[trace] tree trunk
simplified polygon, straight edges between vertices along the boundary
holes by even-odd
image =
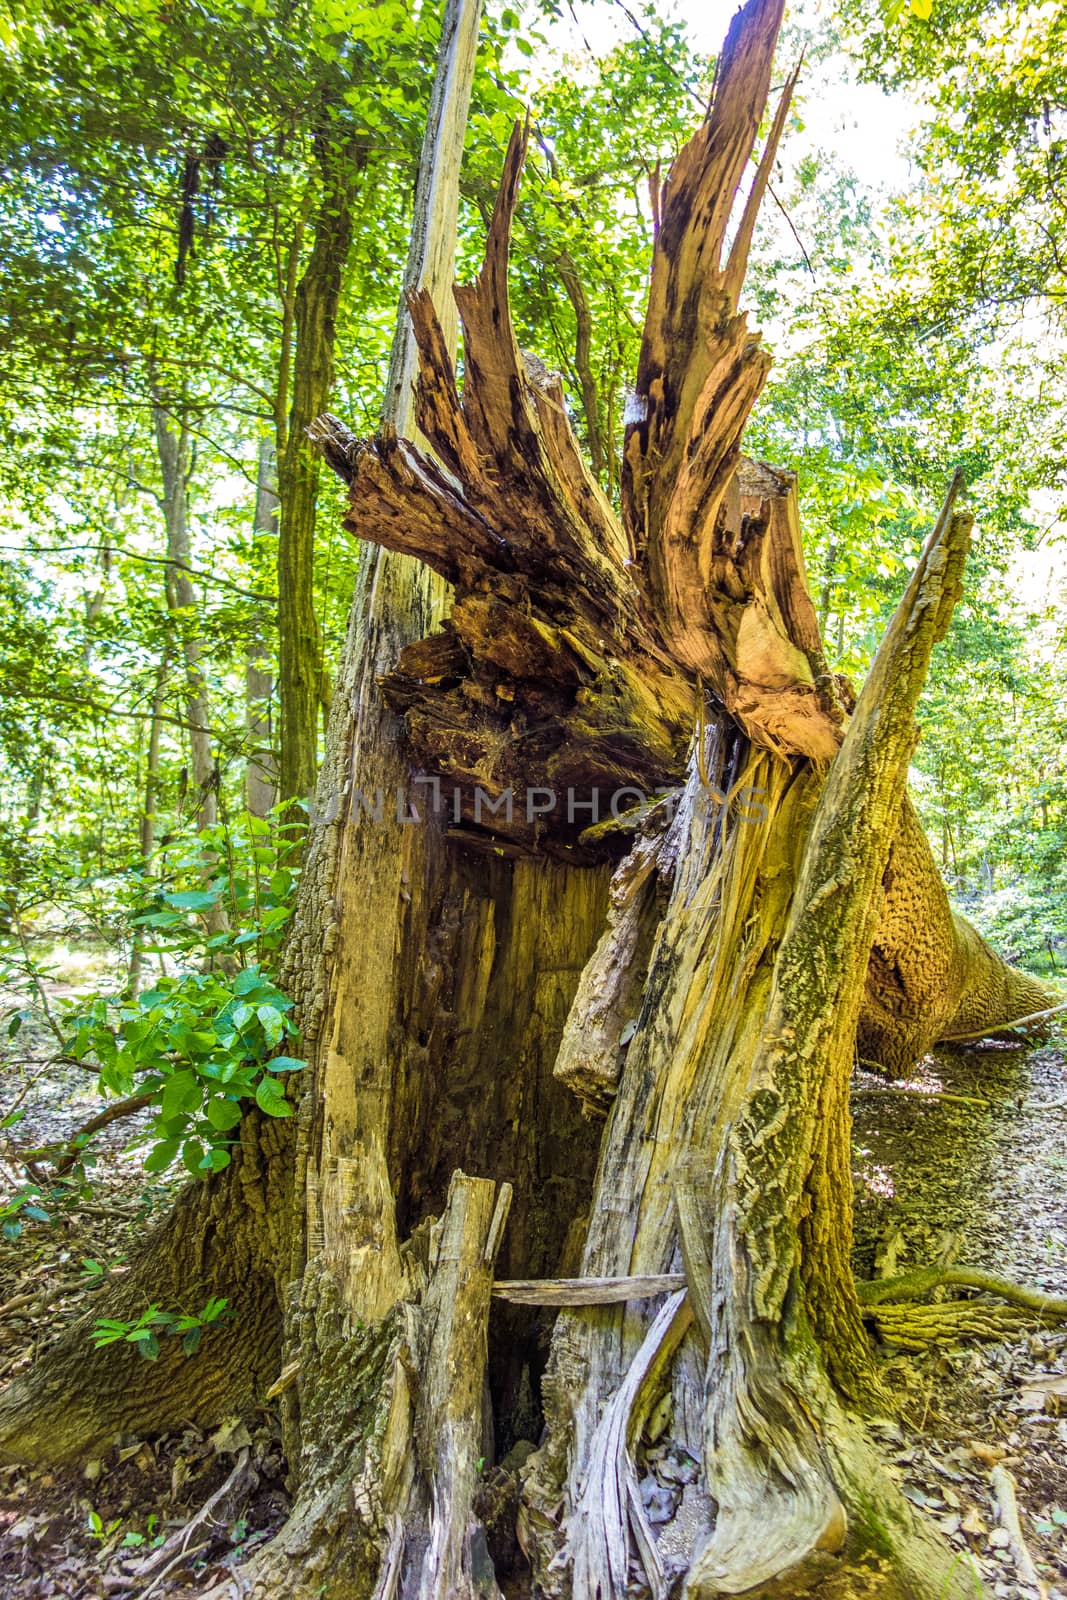
[[[893,1595],[961,1600],[977,1583],[890,1482],[856,1418],[879,1394],[864,1323],[877,1312],[852,1279],[848,1080],[856,1047],[896,1071],[966,1018],[977,1032],[1032,1010],[1039,987],[1004,966],[951,911],[904,790],[919,691],[958,594],[971,520],[947,501],[859,699],[828,672],[804,572],[793,478],[740,456],[740,437],[768,365],[737,307],[753,223],[788,110],[788,86],[727,255],[723,244],[766,101],[782,0],[750,0],[730,27],[710,116],[678,158],[664,192],[643,349],[625,444],[621,519],[580,458],[557,381],[516,348],[506,297],[507,246],[525,139],[513,137],[478,283],[456,292],[466,340],[462,398],[427,257],[411,273],[420,445],[388,425],[369,443],[322,418],[314,437],[352,489],[348,526],[385,548],[365,563],[338,685],[289,963],[311,1067],[299,1079],[287,1176],[262,1223],[275,1231],[261,1252],[285,1309],[283,1426],[296,1503],[291,1520],[246,1575],[254,1593],[370,1600],[520,1593],[611,1600],[630,1594]],[[449,49],[476,7],[449,4],[434,126],[458,163],[464,106],[449,94]],[[29,1418],[54,1364],[0,1400],[0,1439],[26,1454]],[[669,1518],[652,1526],[637,1481],[667,1457]],[[583,1280],[522,1288],[527,1307],[489,1299],[492,1273],[505,1280]],[[226,1206],[237,1188],[216,1182],[204,1190]]]
[[[249,1411],[277,1376],[281,1363],[281,1297],[291,1264],[287,1231],[293,1170],[292,1141],[287,1122],[247,1116],[230,1167],[213,1182],[189,1185],[168,1217],[154,1229],[106,1297],[95,1296],[92,1309],[44,1350],[28,1380],[16,1381],[0,1398],[0,1447],[6,1459],[61,1463],[103,1453],[122,1432],[163,1433],[193,1420],[210,1425],[231,1414]],[[184,1356],[179,1340],[164,1339],[158,1360],[149,1364],[127,1342],[94,1349],[88,1335],[99,1316],[135,1320],[152,1303],[167,1311],[199,1310],[212,1295],[227,1298],[226,1319],[206,1330],[196,1355]]]
[[[313,793],[318,765],[318,724],[323,666],[320,634],[314,601],[315,522],[320,463],[307,438],[307,429],[328,402],[333,387],[337,312],[353,229],[353,205],[366,155],[355,137],[339,140],[335,126],[336,108],[326,104],[315,148],[322,189],[312,227],[312,250],[295,292],[292,402],[283,443],[278,450],[279,539],[278,544],[278,626],[280,746],[279,798],[307,802]]]
[[[188,483],[190,468],[190,434],[183,415],[176,420],[161,402],[153,404],[153,415],[163,486],[163,506],[167,538],[166,592],[168,607],[177,624],[185,670],[185,703],[190,756],[190,785],[193,797],[192,823],[196,828],[213,827],[217,820],[218,776],[211,743],[207,688],[196,611],[196,595],[189,575],[191,555],[188,526]]]
[[[247,751],[245,773],[245,804],[253,816],[265,819],[275,803],[277,782],[277,758],[274,743],[272,705],[274,693],[274,676],[270,654],[257,625],[246,647],[245,682]],[[267,439],[260,439],[259,449],[253,537],[257,542],[268,536],[277,536],[278,500],[273,484],[275,467],[274,456]]]
[[[138,833],[138,841],[142,872],[147,876],[150,870],[155,848],[156,820],[159,784],[159,773],[163,710],[167,678],[170,666],[170,648],[167,644],[158,664],[150,707],[149,731]],[[128,989],[131,996],[136,996],[139,990],[143,960],[144,930],[139,924],[133,929],[128,974]]]

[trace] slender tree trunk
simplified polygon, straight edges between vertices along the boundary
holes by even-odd
[[[592,319],[584,286],[573,260],[567,255],[562,255],[558,263],[561,278],[570,300],[576,321],[575,368],[579,380],[590,458],[594,474],[599,479],[603,477],[607,464],[607,454],[599,413],[599,397],[591,359]]]
[[[258,628],[246,646],[245,685],[246,710],[245,723],[248,747],[245,772],[245,803],[254,816],[263,818],[269,814],[276,800],[277,762],[274,744],[273,716],[274,676],[270,654]],[[278,501],[273,484],[275,461],[269,442],[263,438],[259,446],[256,498],[254,516],[254,540],[277,536]]]
[[[138,842],[142,871],[147,878],[154,855],[163,711],[166,683],[170,665],[170,648],[166,645],[157,668],[150,709],[149,735],[146,756],[141,810],[138,827]],[[143,959],[143,929],[139,926],[133,930],[128,976],[129,993],[134,997],[139,990]]]
[[[311,252],[294,296],[292,378],[292,400],[284,441],[278,452],[279,539],[278,544],[278,620],[280,741],[279,798],[306,802],[313,793],[318,765],[318,721],[323,667],[320,636],[314,601],[314,569],[316,505],[320,473],[320,459],[307,440],[307,429],[327,404],[333,387],[337,312],[352,235],[354,202],[365,163],[365,150],[353,136],[338,140],[327,107],[315,145],[321,191],[313,223]]]
[[[211,827],[217,822],[218,776],[209,727],[209,702],[203,659],[203,648],[198,626],[196,594],[189,573],[191,557],[188,523],[188,482],[190,470],[190,434],[184,416],[176,420],[160,402],[153,405],[153,417],[163,485],[163,506],[167,538],[166,594],[168,606],[178,628],[185,674],[185,705],[190,751],[190,784],[193,796],[193,822],[195,827]]]

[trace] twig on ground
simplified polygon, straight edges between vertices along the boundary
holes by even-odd
[[[852,1092],[857,1095],[868,1094],[891,1093],[906,1095],[916,1102],[936,1101],[966,1105],[986,1109],[1009,1105],[1014,1109],[1037,1109],[1024,1106],[1019,1107],[1013,1102],[1003,1102],[939,1091],[928,1091],[920,1087],[886,1083],[877,1085],[859,1085]]]
[[[246,1446],[240,1453],[235,1466],[224,1482],[184,1526],[176,1530],[165,1543],[139,1563],[135,1571],[138,1577],[156,1575],[153,1583],[143,1592],[141,1600],[145,1598],[177,1560],[192,1554],[188,1547],[193,1536],[214,1520],[227,1523],[232,1520],[232,1506],[253,1490],[259,1480],[255,1466],[250,1462],[249,1451]]]
[[[964,1043],[977,1042],[1011,1029],[1020,1028],[1049,1018],[1067,1011],[1067,1000],[1050,1008],[1008,1021],[994,1027],[988,1027],[975,1033],[942,1036],[936,1043]]]
[[[137,1600],[148,1600],[151,1595],[157,1591],[170,1572],[184,1561],[190,1561],[196,1555],[208,1549],[213,1541],[208,1539],[188,1550],[184,1549],[178,1551],[171,1561],[164,1567],[140,1593]]]
[[[1001,1526],[1009,1536],[1011,1552],[1020,1582],[1037,1590],[1042,1600],[1047,1600],[1049,1589],[1038,1573],[1025,1542],[1021,1529],[1016,1498],[1016,1482],[1010,1471],[999,1463],[991,1470],[990,1479],[996,1503],[998,1518]]]

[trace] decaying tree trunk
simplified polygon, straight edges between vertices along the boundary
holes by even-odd
[[[728,253],[723,246],[767,98],[782,0],[748,0],[726,40],[710,116],[678,158],[665,189],[618,516],[579,455],[558,381],[516,346],[507,305],[507,250],[525,137],[512,138],[479,281],[455,293],[464,332],[464,388],[458,393],[443,291],[452,245],[414,255],[409,302],[418,363],[397,360],[390,425],[366,443],[325,417],[313,436],[351,488],[349,527],[382,548],[366,563],[341,670],[289,968],[312,1066],[293,1087],[296,1114],[264,1167],[262,1128],[251,1120],[239,1173],[200,1191],[241,1229],[241,1171],[278,1173],[243,1270],[220,1245],[209,1274],[216,1292],[262,1281],[280,1314],[257,1343],[281,1404],[295,1505],[289,1524],[246,1574],[253,1594],[394,1599],[527,1593],[618,1600],[628,1594],[970,1597],[976,1582],[892,1485],[855,1419],[880,1394],[866,1324],[892,1315],[852,1281],[848,1079],[856,1053],[902,1072],[940,1036],[1001,1025],[1048,1003],[1041,987],[1004,966],[951,911],[905,790],[918,694],[959,592],[971,520],[949,496],[859,699],[828,671],[805,578],[793,478],[740,456],[741,435],[768,363],[737,305],[756,213],[787,114],[787,87]],[[134,1421],[130,1403],[65,1429],[40,1397],[73,1380],[66,1355],[0,1401],[0,1445],[13,1454],[70,1454]],[[454,191],[476,4],[449,0],[435,118],[441,164],[424,158],[423,183]],[[219,1397],[193,1363],[175,1374],[183,1410],[209,1419]],[[415,426],[406,425],[404,373],[418,367]],[[145,1405],[138,1425],[163,1426],[170,1401]]]

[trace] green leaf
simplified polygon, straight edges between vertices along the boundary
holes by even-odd
[[[272,1047],[280,1042],[284,1033],[284,1019],[281,1013],[273,1005],[263,1004],[257,1008],[256,1014],[263,1029],[268,1045]]]
[[[201,1177],[204,1158],[204,1148],[198,1139],[188,1139],[183,1143],[181,1155],[183,1164],[193,1177]]]
[[[266,1063],[267,1069],[272,1072],[294,1072],[304,1070],[308,1063],[304,1060],[283,1055],[274,1057]]]
[[[214,1097],[205,1104],[204,1111],[207,1119],[213,1127],[220,1131],[227,1131],[239,1125],[242,1115],[241,1108],[236,1101],[226,1098]]]
[[[257,1085],[255,1095],[256,1102],[260,1109],[269,1116],[281,1118],[292,1114],[292,1107],[287,1101],[283,1090],[277,1079],[265,1076]]]
[[[210,891],[182,891],[175,893],[165,894],[163,898],[166,904],[181,909],[197,911],[211,910],[217,903],[219,895]]]
[[[151,1173],[161,1172],[171,1165],[178,1153],[180,1140],[176,1138],[167,1138],[155,1144],[143,1162],[144,1171]]]
[[[160,1110],[161,1117],[166,1121],[192,1112],[200,1106],[203,1096],[202,1084],[196,1075],[190,1071],[179,1071],[172,1074],[165,1082],[162,1094]]]

